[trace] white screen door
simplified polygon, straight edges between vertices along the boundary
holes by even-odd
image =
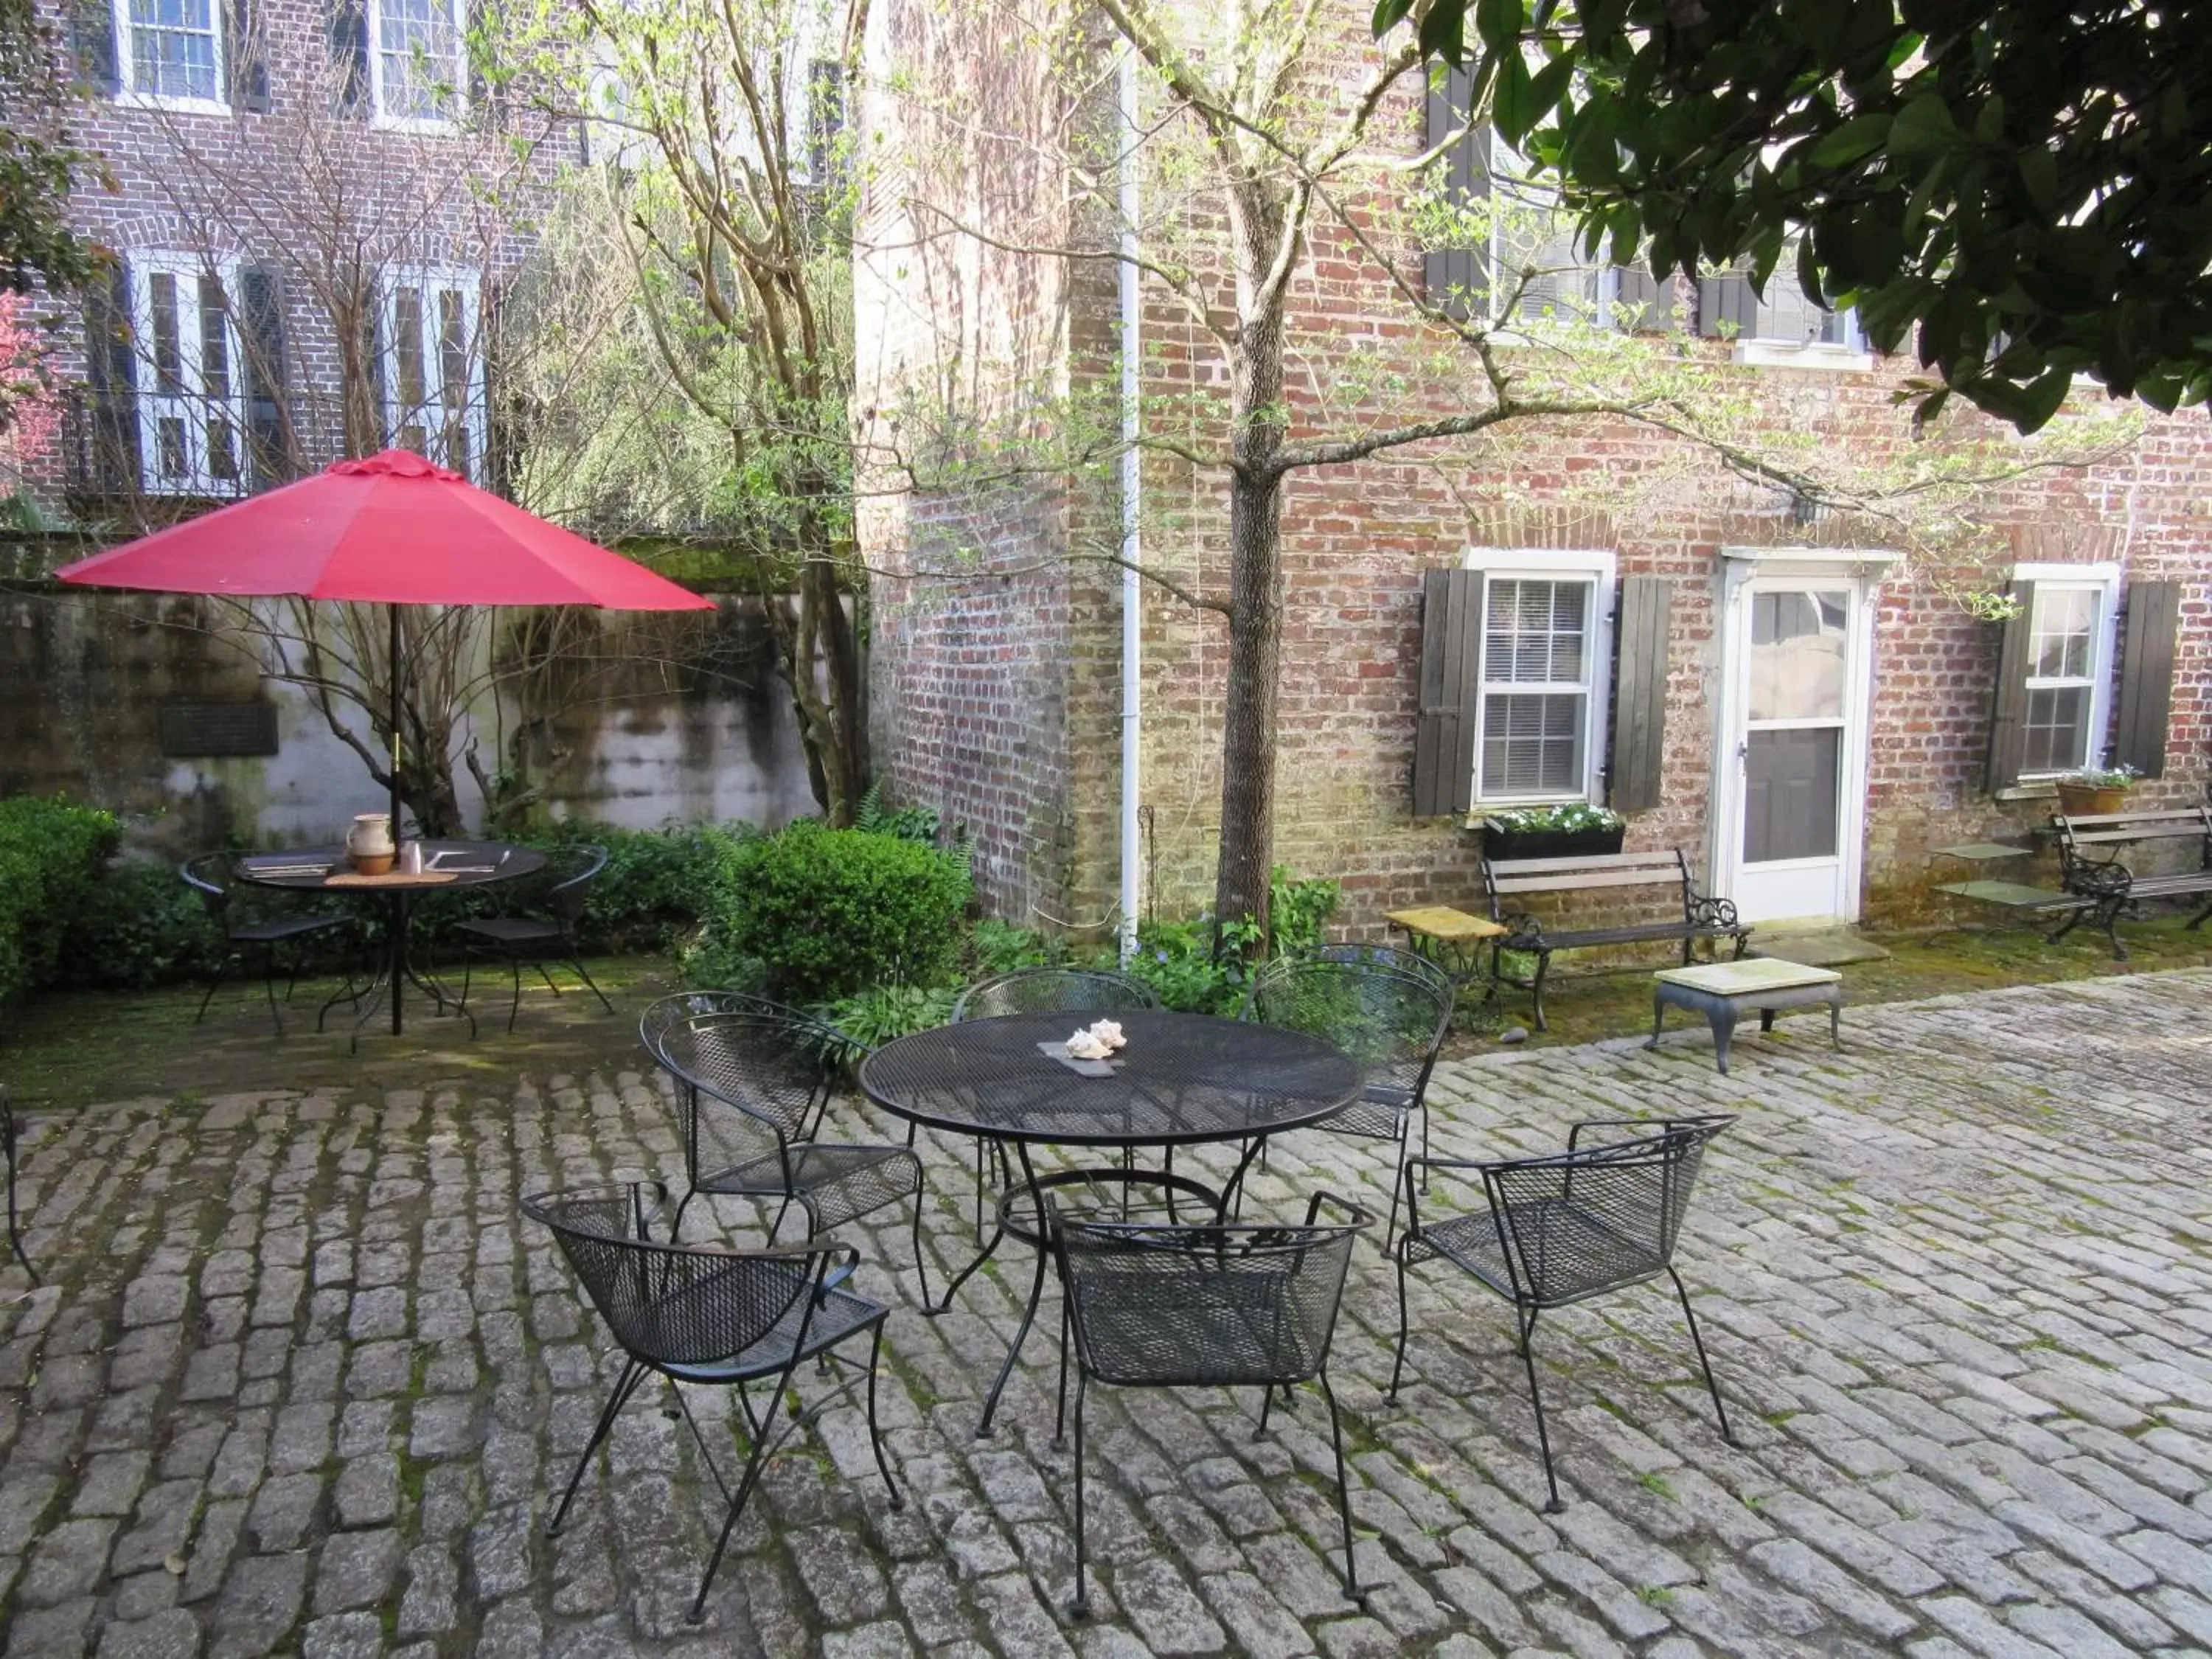
[[[1865,733],[1865,650],[1863,592],[1856,576],[1753,576],[1740,584],[1730,606],[1725,653],[1729,686],[1722,753],[1731,786],[1721,793],[1727,808],[1716,836],[1723,885],[1745,921],[1825,917],[1855,919],[1858,906],[1858,848],[1863,823],[1863,756]]]

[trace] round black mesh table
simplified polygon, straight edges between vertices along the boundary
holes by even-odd
[[[545,856],[529,848],[504,843],[451,840],[422,841],[424,870],[418,874],[395,871],[373,878],[355,873],[342,844],[251,855],[238,860],[233,869],[237,879],[258,885],[379,898],[386,905],[387,950],[368,990],[358,994],[355,1040],[380,1000],[388,995],[391,1033],[398,1036],[403,1030],[402,988],[410,980],[442,1009],[449,1001],[468,1018],[472,1036],[475,1023],[460,1002],[412,964],[407,948],[413,901],[422,895],[511,880],[544,869]],[[343,992],[324,1005],[322,1014],[348,994]]]
[[[1052,1144],[1124,1150],[1239,1141],[1244,1153],[1217,1203],[1224,1206],[1267,1136],[1324,1121],[1358,1097],[1365,1079],[1359,1064],[1331,1045],[1302,1033],[1199,1015],[1133,1009],[1115,1015],[1127,1041],[1106,1076],[1084,1075],[1040,1049],[1041,1043],[1057,1043],[1091,1018],[1066,1013],[1006,1016],[946,1026],[895,1040],[861,1060],[858,1079],[867,1097],[892,1114],[920,1125],[992,1141],[1012,1150],[1022,1168],[1021,1192],[1034,1199],[1035,1225],[1019,1235],[1037,1248],[1035,1272],[1025,1313],[983,1411],[979,1437],[988,1436],[997,1405],[1034,1318],[1046,1273],[1047,1189],[1068,1177],[1037,1178],[1029,1147]],[[989,1257],[1008,1230],[1002,1203],[1000,1224],[978,1258],[953,1279],[945,1300]]]

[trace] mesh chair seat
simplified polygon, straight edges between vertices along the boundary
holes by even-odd
[[[333,915],[319,915],[243,924],[228,929],[228,937],[233,943],[270,943],[285,941],[345,926],[346,918]]]
[[[804,1292],[808,1287],[806,1275],[793,1273],[793,1302],[771,1328],[743,1349],[719,1359],[665,1362],[657,1368],[677,1380],[705,1384],[732,1383],[781,1373],[797,1359],[809,1359],[870,1328],[888,1313],[884,1305],[842,1290],[827,1290],[815,1301],[810,1316]],[[642,1322],[635,1339],[642,1347],[663,1329],[687,1322],[689,1310],[680,1304],[696,1291],[690,1289],[669,1297]]]
[[[1407,1117],[1416,1103],[1413,1097],[1402,1090],[1370,1085],[1361,1097],[1320,1126],[1330,1132],[1365,1138],[1396,1140],[1401,1137]]]
[[[565,939],[562,928],[553,922],[532,918],[517,917],[491,917],[465,920],[453,924],[453,931],[503,945],[562,941]]]
[[[1667,1270],[1667,1257],[1648,1242],[1631,1238],[1601,1214],[1571,1201],[1541,1199],[1507,1206],[1506,1231],[1514,1242],[1515,1256],[1510,1260],[1496,1218],[1486,1212],[1457,1216],[1407,1233],[1405,1243],[1408,1264],[1439,1258],[1449,1261],[1508,1299],[1521,1299],[1544,1309],[1563,1306],[1598,1293],[1658,1277]]]
[[[896,1146],[806,1142],[792,1145],[786,1153],[769,1152],[700,1177],[694,1190],[722,1196],[794,1197],[811,1212],[817,1229],[831,1229],[918,1194],[922,1182],[921,1163],[915,1154]],[[789,1182],[784,1176],[788,1158]]]

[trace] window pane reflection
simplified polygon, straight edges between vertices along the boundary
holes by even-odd
[[[1841,718],[1844,713],[1849,595],[1840,592],[1753,592],[1748,714],[1752,720]]]

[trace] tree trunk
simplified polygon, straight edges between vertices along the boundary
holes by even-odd
[[[1282,307],[1279,297],[1261,304],[1240,325],[1232,370],[1233,467],[1231,477],[1231,585],[1220,845],[1215,905],[1216,927],[1247,916],[1259,924],[1264,951],[1270,925],[1268,911],[1274,820],[1278,704],[1284,601],[1280,547],[1282,480],[1275,462],[1284,438]],[[1268,216],[1262,203],[1252,230],[1275,233],[1240,237],[1239,260],[1271,254],[1280,233],[1280,209]]]

